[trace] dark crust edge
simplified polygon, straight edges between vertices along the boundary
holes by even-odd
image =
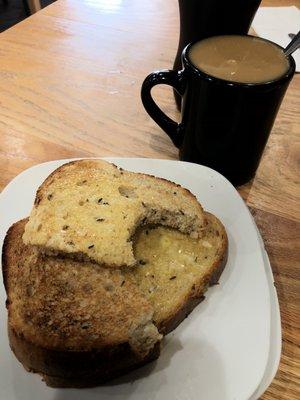
[[[63,164],[59,167],[54,170],[43,182],[38,188],[36,194],[34,202],[35,207],[39,204],[42,199],[42,192],[46,187],[52,183],[52,180],[55,175],[60,173],[62,171],[67,167],[80,162],[84,161],[93,160],[98,160],[96,159],[82,159],[80,160],[76,160],[67,162]],[[111,163],[110,164],[117,168],[117,166]]]
[[[8,324],[8,333],[10,346],[16,357],[26,370],[42,375],[47,385],[53,387],[73,387],[80,388],[97,386],[129,372],[158,358],[160,353],[160,344],[158,341],[145,358],[138,357],[131,349],[127,342],[116,347],[98,351],[58,351],[44,348],[36,345],[28,341],[21,335],[17,334],[13,328]]]
[[[129,173],[133,173],[132,171],[125,170],[108,161],[100,159],[94,158],[86,158],[88,159],[83,159],[67,162],[56,169],[49,175],[39,187],[37,191],[34,203],[35,206],[38,205],[41,199],[41,193],[48,185],[52,183],[52,180],[55,175],[61,172],[66,168],[74,164],[79,164],[82,162],[95,162],[99,161],[104,162],[113,166],[119,171],[124,171]],[[196,201],[199,208],[199,211],[203,212],[203,209],[201,205],[198,201],[195,195],[189,191],[189,190],[174,182],[164,178],[154,176],[154,175],[142,173],[135,173],[137,175],[151,177],[153,178],[175,186],[181,188],[188,196],[192,197],[192,199]]]
[[[9,243],[11,239],[12,231],[14,230],[15,226],[23,222],[28,221],[28,217],[12,224],[8,230],[4,239],[4,240],[2,248],[2,261],[1,259],[2,265],[2,275],[3,281],[7,296],[6,305],[7,306],[8,306],[9,300],[9,296],[8,294],[9,290],[8,286],[9,286],[7,274],[8,269],[7,254]]]
[[[219,222],[224,236],[224,241],[222,247],[219,252],[219,258],[212,265],[210,269],[207,273],[202,279],[197,289],[193,290],[193,288],[181,304],[175,313],[163,320],[156,323],[158,330],[161,334],[166,335],[175,329],[194,309],[199,303],[205,299],[204,292],[211,286],[217,284],[224,269],[226,265],[228,257],[228,238],[224,227],[219,220]],[[211,216],[216,219],[216,217],[209,213],[205,212],[206,215]]]

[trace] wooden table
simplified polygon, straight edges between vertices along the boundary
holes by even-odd
[[[108,156],[150,157],[176,159],[178,153],[168,138],[148,116],[142,106],[140,99],[140,88],[144,77],[154,69],[168,68],[172,65],[178,41],[178,13],[176,1],[109,0],[61,0],[0,35],[0,188],[4,187],[16,174],[35,164],[49,160],[72,157]],[[280,367],[276,377],[262,399],[295,400],[300,398],[300,373],[299,330],[300,326],[299,241],[299,192],[300,74],[293,79],[279,113],[260,166],[254,181],[240,188],[240,192],[251,210],[263,236],[272,266],[281,309],[283,333],[283,349]],[[169,115],[178,119],[170,89],[159,88],[154,90],[158,101]],[[265,0],[264,5],[300,5],[300,0]]]

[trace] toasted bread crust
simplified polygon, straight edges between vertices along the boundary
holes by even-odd
[[[43,196],[43,192],[53,181],[57,174],[59,175],[63,173],[66,167],[76,164],[80,162],[99,161],[99,159],[83,159],[79,160],[71,161],[62,165],[52,172],[40,186],[37,191],[36,196],[34,202],[35,205],[39,204]],[[171,187],[177,187],[181,189],[189,197],[191,201],[197,201],[198,205],[200,211],[203,212],[202,206],[198,202],[196,196],[187,189],[178,184],[164,178],[154,176],[154,175],[137,172],[133,174],[143,177],[150,177],[154,179],[170,186]],[[121,168],[117,167],[114,163],[108,163],[118,171],[126,171]],[[106,163],[106,161],[102,161]]]
[[[17,358],[28,371],[38,373],[42,375],[47,385],[54,387],[89,387],[99,385],[128,372],[158,358],[160,351],[160,345],[158,342],[145,358],[140,358],[137,354],[133,352],[129,345],[125,343],[117,347],[91,351],[58,351],[42,347],[28,341],[21,335],[16,333],[14,329],[8,323],[8,332],[10,345],[12,350]]]
[[[7,257],[9,242],[11,237],[11,233],[16,225],[20,222],[21,221],[14,223],[8,230],[4,239],[3,245],[2,248],[2,253],[1,257],[2,261],[1,260],[2,268],[2,273],[3,281],[6,292],[7,294],[8,292],[8,262]],[[8,298],[6,301],[6,306],[8,309]]]

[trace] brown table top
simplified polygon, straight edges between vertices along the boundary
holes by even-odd
[[[35,164],[49,160],[74,157],[107,156],[145,157],[177,159],[177,151],[168,138],[150,118],[143,109],[140,99],[140,87],[145,76],[154,69],[171,68],[177,47],[179,26],[177,2],[156,0],[106,1],[60,0],[0,35],[0,190],[21,171]],[[299,192],[300,74],[293,79],[282,105],[257,174],[252,182],[241,187],[239,191],[250,208],[263,236],[273,270],[281,311],[283,334],[283,349],[279,370],[272,384],[261,399],[268,400],[281,399],[295,400],[300,398],[299,304],[300,294],[299,271],[299,229],[300,225]],[[179,118],[170,89],[158,88],[153,91],[163,109],[173,118]],[[300,0],[264,0],[263,6],[294,5],[300,6]]]

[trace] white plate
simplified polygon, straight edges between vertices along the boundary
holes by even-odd
[[[262,250],[264,255],[265,267],[267,277],[269,285],[270,294],[271,302],[271,318],[270,341],[270,345],[269,356],[267,366],[263,377],[261,382],[256,390],[249,400],[258,400],[265,391],[271,383],[273,379],[276,374],[280,361],[282,340],[281,325],[280,312],[276,289],[275,288],[273,275],[269,260],[268,255],[264,248],[264,244],[260,234],[258,230],[257,231],[258,235],[260,239]]]
[[[176,330],[166,337],[161,357],[156,362],[102,387],[81,390],[69,389],[52,389],[43,384],[39,376],[27,373],[15,359],[9,348],[6,332],[5,292],[1,285],[0,298],[2,306],[0,314],[0,357],[1,361],[0,388],[1,398],[8,400],[32,400],[37,399],[50,400],[105,399],[170,400],[249,400],[265,389],[273,377],[278,357],[278,339],[280,333],[276,292],[270,288],[270,270],[257,228],[247,208],[235,189],[224,177],[209,168],[194,164],[167,160],[113,158],[109,160],[126,169],[153,174],[181,184],[195,194],[205,209],[213,213],[221,219],[225,226],[229,237],[229,259],[219,284],[209,290],[206,298]],[[14,222],[28,215],[32,206],[36,190],[45,178],[56,168],[69,160],[59,160],[38,165],[27,170],[19,175],[5,188],[0,196],[0,240],[2,241],[9,226]],[[270,342],[273,334],[276,339],[271,347]],[[276,333],[272,333],[273,326],[277,327]]]

